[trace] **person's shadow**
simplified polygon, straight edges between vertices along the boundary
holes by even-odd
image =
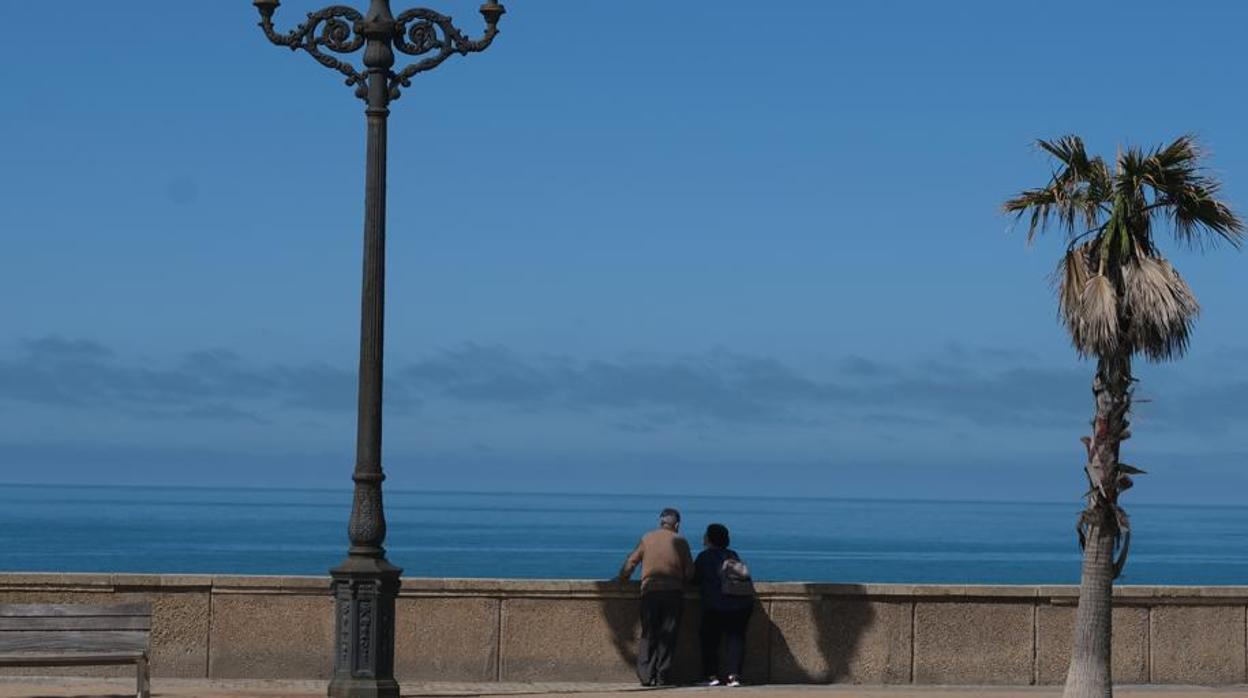
[[[636,665],[637,655],[637,645],[640,633],[640,620],[639,584],[635,582],[621,582],[613,580],[595,582],[601,615],[607,626],[614,649],[621,660],[631,670]]]
[[[801,591],[789,583],[781,587],[759,583],[762,597],[756,604],[747,629],[743,680],[748,684],[781,683],[890,683],[908,680],[909,661],[905,662],[906,676],[889,676],[892,662],[879,663],[878,658],[860,658],[862,639],[877,617],[875,607],[858,585],[817,585]],[[634,581],[626,584],[609,581],[598,583],[601,615],[610,632],[612,644],[621,662],[630,668],[635,666],[639,625],[638,586]],[[689,684],[703,679],[698,630],[700,610],[696,592],[686,596],[673,678],[680,683]]]

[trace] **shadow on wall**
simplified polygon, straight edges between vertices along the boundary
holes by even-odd
[[[747,628],[744,679],[748,683],[882,683],[907,682],[909,676],[890,677],[887,669],[895,664],[886,657],[860,661],[862,638],[876,620],[875,606],[862,595],[862,588],[854,585],[839,585],[835,594],[759,600]],[[639,629],[639,589],[636,583],[622,584],[608,581],[598,583],[600,613],[609,631],[613,647],[621,663],[619,675],[631,678],[635,664]],[[691,683],[701,679],[701,660],[698,633],[700,610],[696,594],[687,595],[681,626],[674,678],[681,683]]]
[[[890,676],[890,669],[898,665],[887,656],[876,656],[864,644],[865,635],[877,621],[876,606],[863,594],[865,590],[857,585],[837,585],[835,593],[791,600],[775,599],[768,602],[769,610],[767,620],[769,643],[768,681],[776,683],[891,683],[908,681],[909,659],[904,662],[906,676]]]
[[[633,582],[625,583],[610,580],[595,583],[599,598],[600,612],[609,632],[612,645],[617,655],[630,670],[635,667],[637,656],[637,644],[640,632],[639,615],[640,611],[639,594],[639,584]]]

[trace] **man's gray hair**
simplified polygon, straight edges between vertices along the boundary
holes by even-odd
[[[679,511],[673,508],[665,508],[660,514],[659,521],[660,525],[664,526],[673,527],[680,523],[681,517]]]

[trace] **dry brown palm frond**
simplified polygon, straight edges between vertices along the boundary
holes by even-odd
[[[1191,289],[1173,267],[1164,259],[1146,256],[1139,256],[1123,267],[1124,292],[1123,297],[1124,311],[1130,319],[1130,338],[1135,350],[1141,352],[1150,360],[1159,361],[1178,357],[1185,352],[1194,322],[1199,313],[1199,305]]]
[[[1078,330],[1082,295],[1092,274],[1088,258],[1088,245],[1067,249],[1052,278],[1058,297],[1060,317],[1072,335]]]
[[[1083,356],[1106,356],[1115,352],[1119,344],[1118,295],[1110,279],[1103,275],[1097,275],[1091,277],[1084,286],[1075,320],[1072,326],[1072,340],[1077,351]]]

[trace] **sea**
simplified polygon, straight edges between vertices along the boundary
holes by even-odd
[[[387,557],[410,577],[604,579],[614,574],[641,534],[654,525],[660,508],[674,506],[683,513],[683,532],[697,551],[707,524],[718,521],[730,529],[733,546],[749,564],[757,580],[860,583],[1058,584],[1078,582],[1079,554],[1074,524],[1080,503],[1026,503],[608,494],[561,494],[386,491]],[[0,485],[0,571],[303,575],[323,575],[346,555],[350,490],[257,489]],[[1195,507],[1140,504],[1131,508],[1134,533],[1128,565],[1119,584],[1248,584],[1248,507]]]

